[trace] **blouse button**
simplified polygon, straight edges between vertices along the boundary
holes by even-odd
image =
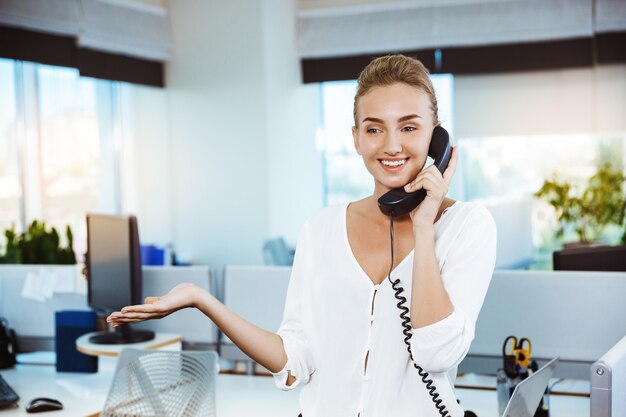
[[[370,321],[374,321],[376,318],[375,314],[371,314],[370,317]]]

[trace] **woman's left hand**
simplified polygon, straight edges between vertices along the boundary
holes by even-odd
[[[416,178],[404,187],[405,191],[410,192],[415,192],[422,188],[426,190],[426,197],[410,214],[414,227],[425,225],[432,226],[436,219],[441,205],[448,191],[448,187],[455,172],[458,156],[458,150],[456,146],[452,148],[451,157],[447,167],[442,175],[434,164],[421,171]]]

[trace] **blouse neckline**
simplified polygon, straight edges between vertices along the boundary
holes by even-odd
[[[347,209],[350,203],[349,201],[342,206],[341,225],[343,232],[344,243],[346,247],[348,254],[356,268],[363,277],[372,287],[377,288],[385,283],[389,281],[387,275],[380,284],[375,284],[366,272],[362,268],[355,256],[349,241],[347,229]],[[414,249],[410,249],[412,250],[401,260],[391,272],[391,274],[401,269],[407,261],[407,260],[411,258],[414,252]],[[444,210],[438,220],[433,224],[436,228],[439,224],[444,217],[452,208],[460,205],[458,200]]]

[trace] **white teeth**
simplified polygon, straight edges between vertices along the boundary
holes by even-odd
[[[389,161],[385,160],[381,160],[382,164],[388,166],[394,167],[402,165],[407,161],[404,158],[403,160]]]

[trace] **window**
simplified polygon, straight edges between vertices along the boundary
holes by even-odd
[[[80,77],[77,70],[0,59],[0,87],[3,92],[0,111],[0,227],[4,229],[15,223],[18,232],[35,219],[44,221],[58,230],[64,244],[65,226],[70,225],[75,237],[75,251],[81,255],[86,248],[86,235],[85,214],[91,211],[98,212],[119,213],[119,181],[116,145],[119,141],[119,118],[116,105],[117,83]]]
[[[554,210],[548,204],[533,197],[534,193],[540,189],[545,179],[551,179],[555,173],[560,180],[566,179],[582,187],[602,163],[610,163],[613,168],[623,170],[626,145],[626,135],[622,133],[612,134],[592,134],[467,138],[463,138],[458,141],[463,158],[460,162],[459,171],[463,180],[463,189],[468,200],[481,199],[496,205],[513,201],[521,202],[528,207],[532,232],[533,260],[524,266],[533,269],[552,269],[552,252],[561,248],[563,243],[577,240],[574,230],[566,230],[562,239],[556,239],[555,232],[557,227]],[[618,244],[624,230],[608,227],[600,239],[607,244]]]
[[[16,138],[18,126],[17,119],[17,112],[15,104],[15,79],[12,61],[0,59],[0,96],[0,229],[4,230],[19,221],[20,217],[22,192],[20,182],[17,145]]]

